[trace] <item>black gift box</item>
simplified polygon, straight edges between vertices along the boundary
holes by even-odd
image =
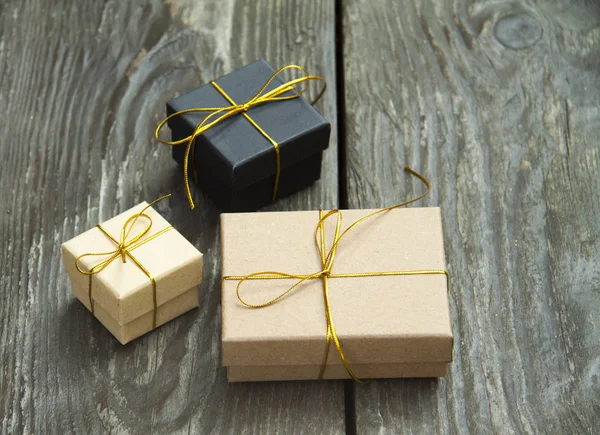
[[[276,176],[276,154],[273,144],[248,120],[241,114],[236,114],[211,128],[196,138],[194,153],[190,155],[189,164],[195,165],[200,186],[223,211],[252,211],[272,202]],[[328,146],[331,125],[302,97],[267,103],[252,107],[245,113],[278,144],[280,152],[280,175],[276,198],[280,198],[310,185],[320,177],[322,153]],[[276,71],[263,60],[259,60],[214,81],[237,104],[247,103]],[[226,107],[232,105],[212,84],[208,84],[167,102],[167,115],[186,109],[204,107]],[[210,112],[182,114],[168,120],[173,142],[192,135],[198,125]],[[173,146],[173,158],[183,165],[186,145]],[[266,89],[265,93],[283,84],[284,80],[278,75]],[[283,95],[294,95],[292,90]],[[189,171],[192,180],[192,167]]]

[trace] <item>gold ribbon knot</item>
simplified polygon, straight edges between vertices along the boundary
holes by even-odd
[[[176,112],[168,116],[160,122],[156,129],[155,136],[161,143],[171,146],[186,144],[186,150],[184,158],[184,179],[187,198],[191,209],[195,208],[190,189],[188,171],[190,154],[195,148],[196,138],[214,126],[237,114],[241,114],[271,143],[275,151],[276,163],[276,172],[272,198],[273,202],[277,195],[281,170],[281,163],[279,146],[247,113],[252,107],[267,103],[298,98],[308,90],[310,81],[321,81],[325,84],[311,104],[315,104],[321,97],[327,88],[324,77],[310,75],[306,69],[300,66],[292,64],[278,69],[264,84],[256,94],[249,101],[239,104],[235,103],[232,99],[215,81],[211,81],[212,86],[232,105],[221,107],[190,108]],[[169,120],[175,117],[194,112],[208,112],[207,116],[198,124],[192,134],[182,139],[174,141],[162,140],[159,136],[160,131]],[[304,75],[288,81],[267,92],[266,89],[273,80],[285,70],[294,70],[299,71]],[[193,168],[195,182],[198,182],[195,164]],[[295,86],[301,83],[305,84],[299,91]],[[292,95],[283,95],[291,91],[297,91]]]
[[[117,240],[100,225],[96,225],[109,239],[117,245],[116,249],[112,251],[95,253],[86,253],[79,256],[75,261],[75,266],[79,272],[89,277],[89,284],[88,295],[90,306],[90,311],[95,315],[92,293],[92,279],[93,275],[98,274],[114,261],[120,257],[124,264],[129,257],[149,279],[152,285],[153,299],[153,329],[156,329],[156,315],[157,307],[156,284],[155,280],[148,270],[133,256],[132,251],[170,230],[174,227],[169,226],[148,237],[144,238],[150,230],[152,226],[152,221],[151,217],[144,213],[151,206],[164,199],[172,195],[169,194],[159,198],[146,206],[140,212],[133,215],[128,218],[123,225],[119,241]],[[105,257],[109,257],[92,266],[89,270],[84,270],[80,265],[80,261],[86,257]],[[145,219],[147,225],[140,232],[129,239],[130,234],[139,218]]]
[[[322,267],[320,271],[310,274],[293,274],[276,271],[261,271],[242,276],[224,276],[221,281],[230,280],[237,281],[236,293],[240,302],[248,308],[262,308],[275,304],[306,281],[317,279],[321,279],[325,309],[327,330],[325,351],[318,378],[322,379],[326,368],[331,341],[333,340],[337,351],[346,370],[352,379],[361,382],[351,369],[337,335],[332,316],[329,295],[329,279],[366,277],[420,275],[431,275],[435,274],[444,275],[448,278],[448,272],[444,270],[428,270],[383,271],[350,273],[336,273],[332,272],[338,247],[344,236],[361,223],[379,214],[416,202],[428,194],[430,190],[430,185],[427,179],[406,166],[405,171],[421,180],[426,185],[426,192],[408,201],[375,211],[357,220],[342,232],[342,211],[337,209],[325,213],[320,209],[319,218],[315,231],[315,240]],[[241,285],[248,280],[269,280],[272,279],[297,279],[298,281],[276,297],[263,303],[253,304],[246,301],[240,294]],[[325,222],[334,216],[336,217],[335,231],[331,247],[327,250],[325,235]]]

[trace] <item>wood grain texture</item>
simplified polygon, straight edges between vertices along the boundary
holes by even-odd
[[[433,191],[423,204],[442,206],[446,251],[451,281],[451,312],[455,337],[454,363],[448,379],[379,381],[356,386],[357,433],[597,433],[600,422],[600,193],[600,110],[600,5],[590,1],[526,1],[494,2],[455,0],[386,2],[346,1],[343,20],[347,146],[347,191],[350,208],[392,205],[421,188],[400,170],[406,164],[424,173],[433,182]]]
[[[154,128],[165,112],[165,100],[263,56],[275,66],[295,61],[326,77],[331,86],[319,108],[332,123],[332,143],[325,155],[323,177],[315,186],[270,207],[277,210],[334,207],[338,203],[337,172],[333,2],[325,1],[302,2],[237,0],[99,1],[4,1],[0,6],[0,84],[2,145],[0,149],[0,272],[0,433],[344,433],[344,391],[342,382],[228,384],[220,362],[220,246],[217,226],[219,213],[200,192],[194,191],[197,211],[188,210],[180,169],[170,157],[170,150],[153,139]],[[205,280],[201,288],[201,307],[123,347],[72,297],[60,258],[60,243],[141,201],[153,199],[169,191],[175,195],[156,208],[205,255]]]

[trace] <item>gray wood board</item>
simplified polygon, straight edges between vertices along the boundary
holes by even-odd
[[[348,204],[352,209],[392,205],[422,189],[420,183],[404,175],[400,168],[407,164],[425,174],[433,184],[432,194],[420,204],[442,207],[447,261],[451,278],[450,299],[455,340],[454,359],[448,379],[379,381],[356,386],[357,433],[596,433],[600,424],[600,261],[600,114],[600,4],[591,1],[513,2],[422,1],[374,2],[351,0],[345,3],[343,19],[346,119],[346,159]]]
[[[0,98],[3,104],[0,126],[2,133],[0,184],[0,298],[0,432],[5,433],[180,433],[344,433],[344,382],[228,384],[220,360],[220,250],[217,211],[203,195],[194,189],[197,211],[190,212],[184,194],[181,169],[171,160],[170,149],[154,140],[154,128],[164,115],[166,100],[263,56],[276,67],[293,61],[327,77],[330,87],[319,108],[333,123],[331,145],[325,156],[322,179],[315,186],[270,207],[277,210],[335,207],[338,201],[334,32],[334,10],[332,1],[292,3],[284,1],[176,0],[144,2],[56,0],[52,2],[3,1],[0,7]],[[60,243],[143,200],[150,200],[168,192],[175,194],[156,208],[205,255],[205,280],[201,287],[201,307],[123,347],[73,298],[60,258]]]

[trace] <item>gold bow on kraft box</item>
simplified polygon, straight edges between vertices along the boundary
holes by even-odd
[[[276,170],[272,198],[272,202],[276,199],[278,190],[281,170],[280,151],[278,143],[267,134],[248,114],[249,109],[259,105],[298,98],[308,90],[310,81],[321,81],[325,84],[316,97],[310,104],[315,104],[321,97],[327,88],[324,77],[309,75],[308,71],[300,66],[291,64],[278,69],[264,84],[260,89],[251,99],[244,103],[236,103],[214,80],[209,83],[231,104],[230,106],[218,107],[190,108],[173,113],[160,122],[155,133],[156,139],[167,145],[174,146],[186,144],[186,150],[184,158],[184,179],[187,198],[191,209],[195,208],[190,189],[188,170],[190,153],[194,152],[196,138],[214,126],[233,116],[240,114],[254,126],[272,145],[275,152],[276,162]],[[170,120],[175,117],[194,112],[210,112],[198,125],[192,134],[180,140],[174,141],[168,141],[160,139],[159,134],[164,125]],[[302,72],[303,76],[295,79],[290,80],[267,92],[266,89],[274,79],[286,70],[296,70]],[[297,90],[294,86],[301,83],[305,85],[302,89]],[[194,178],[197,183],[197,172],[194,164]],[[294,95],[282,95],[291,91],[295,91]]]
[[[135,258],[131,251],[149,242],[174,228],[169,226],[148,237],[143,237],[149,232],[152,227],[152,221],[151,217],[144,213],[150,207],[160,201],[171,196],[170,194],[158,199],[149,204],[138,213],[134,214],[127,219],[122,227],[120,239],[118,240],[110,234],[100,225],[95,226],[99,229],[117,246],[115,250],[107,252],[95,253],[86,253],[79,256],[75,261],[76,269],[81,273],[89,277],[89,286],[88,295],[90,306],[90,311],[95,315],[92,288],[93,290],[92,280],[93,276],[99,273],[115,260],[120,258],[124,264],[128,258],[147,276],[152,285],[153,307],[153,318],[152,329],[156,328],[157,303],[156,284],[155,280],[151,273]],[[84,270],[80,265],[80,260],[86,257],[105,257],[108,256],[108,258],[96,264],[88,270]],[[129,239],[130,232],[139,218],[145,219],[147,223],[146,227],[138,234]]]
[[[428,194],[430,190],[430,184],[426,178],[407,167],[405,171],[421,180],[427,188],[425,193],[408,201],[375,211],[353,222],[347,229],[342,232],[342,211],[337,209],[325,213],[321,209],[315,231],[315,240],[322,268],[314,273],[305,274],[274,271],[261,271],[242,276],[224,276],[221,281],[230,280],[238,281],[236,288],[237,299],[245,306],[253,309],[267,307],[278,302],[301,285],[310,280],[321,279],[327,327],[326,334],[326,345],[318,379],[323,378],[327,364],[330,346],[332,340],[347,372],[351,378],[357,381],[361,381],[354,373],[345,355],[334,325],[331,310],[329,296],[329,279],[365,277],[399,276],[414,275],[445,275],[448,280],[448,272],[444,270],[427,270],[429,269],[366,272],[354,273],[334,273],[333,268],[337,250],[342,239],[359,224],[380,214],[418,201]],[[297,279],[297,282],[276,297],[263,303],[253,304],[246,301],[240,294],[240,289],[243,283],[248,280],[276,280],[278,279]],[[336,220],[335,231],[331,247],[327,250],[325,239],[325,221],[335,216]]]

